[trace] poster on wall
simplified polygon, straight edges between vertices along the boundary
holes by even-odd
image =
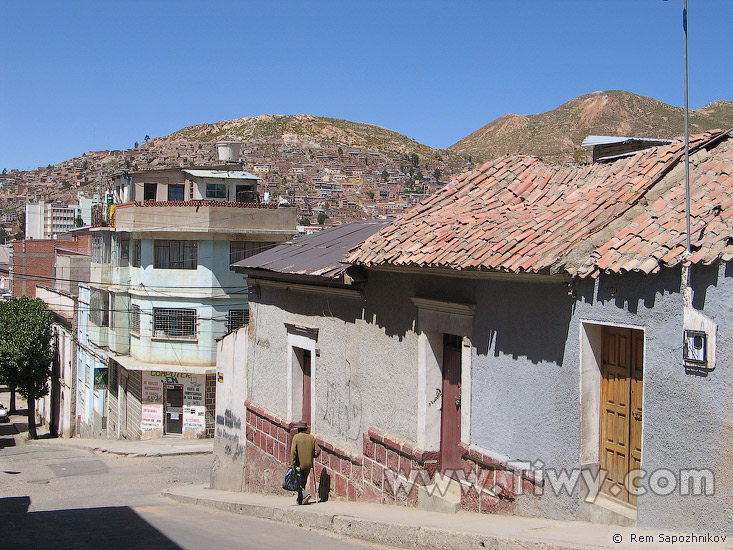
[[[163,426],[163,408],[162,404],[143,404],[141,410],[141,428],[143,431],[162,430]]]
[[[184,430],[190,430],[199,431],[205,428],[205,406],[184,406],[183,415],[184,413],[184,424],[183,426]]]
[[[163,386],[161,380],[149,376],[148,373],[144,373],[142,383],[142,403],[153,403],[162,404],[163,400]]]
[[[107,389],[108,385],[108,368],[94,368],[94,389]]]

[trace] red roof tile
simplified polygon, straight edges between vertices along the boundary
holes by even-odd
[[[652,274],[664,266],[678,265],[683,259],[686,227],[684,183],[672,169],[684,161],[684,146],[680,141],[650,149],[612,163],[578,167],[548,164],[535,157],[511,156],[481,165],[478,170],[460,175],[449,184],[352,251],[348,261],[365,265],[417,266],[516,272],[565,272],[572,276],[593,276],[600,270],[615,272],[634,270]],[[694,157],[691,167],[693,261],[707,263],[733,256],[733,139],[720,131],[690,137]],[[592,236],[596,248],[584,245]],[[644,198],[653,189],[653,199]]]

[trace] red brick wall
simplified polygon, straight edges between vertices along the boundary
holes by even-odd
[[[13,297],[23,296],[36,297],[36,284],[53,285],[55,254],[55,247],[87,254],[91,253],[91,235],[87,233],[80,233],[53,240],[27,240],[13,241],[12,272]]]
[[[315,435],[322,452],[316,461],[312,474],[317,482],[323,482],[324,471],[330,488],[329,495],[349,500],[417,506],[418,487],[432,484],[439,469],[439,452],[423,450],[373,427],[363,434],[362,454],[340,446],[320,435]],[[463,446],[463,478],[470,483],[462,485],[461,504],[463,509],[475,512],[513,514],[518,493],[537,496],[542,495],[542,481],[533,471],[517,469],[487,452]],[[251,491],[285,494],[281,487],[290,459],[290,446],[295,430],[292,423],[247,400],[245,477],[247,489]]]

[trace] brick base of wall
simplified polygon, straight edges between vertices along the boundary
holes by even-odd
[[[440,468],[438,451],[426,451],[372,427],[363,436],[361,454],[340,446],[320,435],[314,435],[322,453],[316,460],[312,474],[318,486],[319,499],[324,500],[332,496],[348,500],[417,506],[419,487],[432,484]],[[536,498],[542,495],[542,480],[534,471],[515,467],[511,462],[487,451],[463,445],[462,474],[461,508],[474,512],[512,514],[518,494],[530,495]],[[246,445],[245,484],[248,491],[285,494],[281,487],[289,463],[291,438],[296,432],[292,423],[251,402],[246,400]],[[312,487],[309,479],[308,490]]]

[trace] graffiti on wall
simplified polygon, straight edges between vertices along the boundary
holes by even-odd
[[[340,436],[358,440],[362,432],[362,401],[361,392],[351,376],[350,362],[347,362],[345,389],[333,381],[329,381],[327,386],[325,410],[323,420]]]

